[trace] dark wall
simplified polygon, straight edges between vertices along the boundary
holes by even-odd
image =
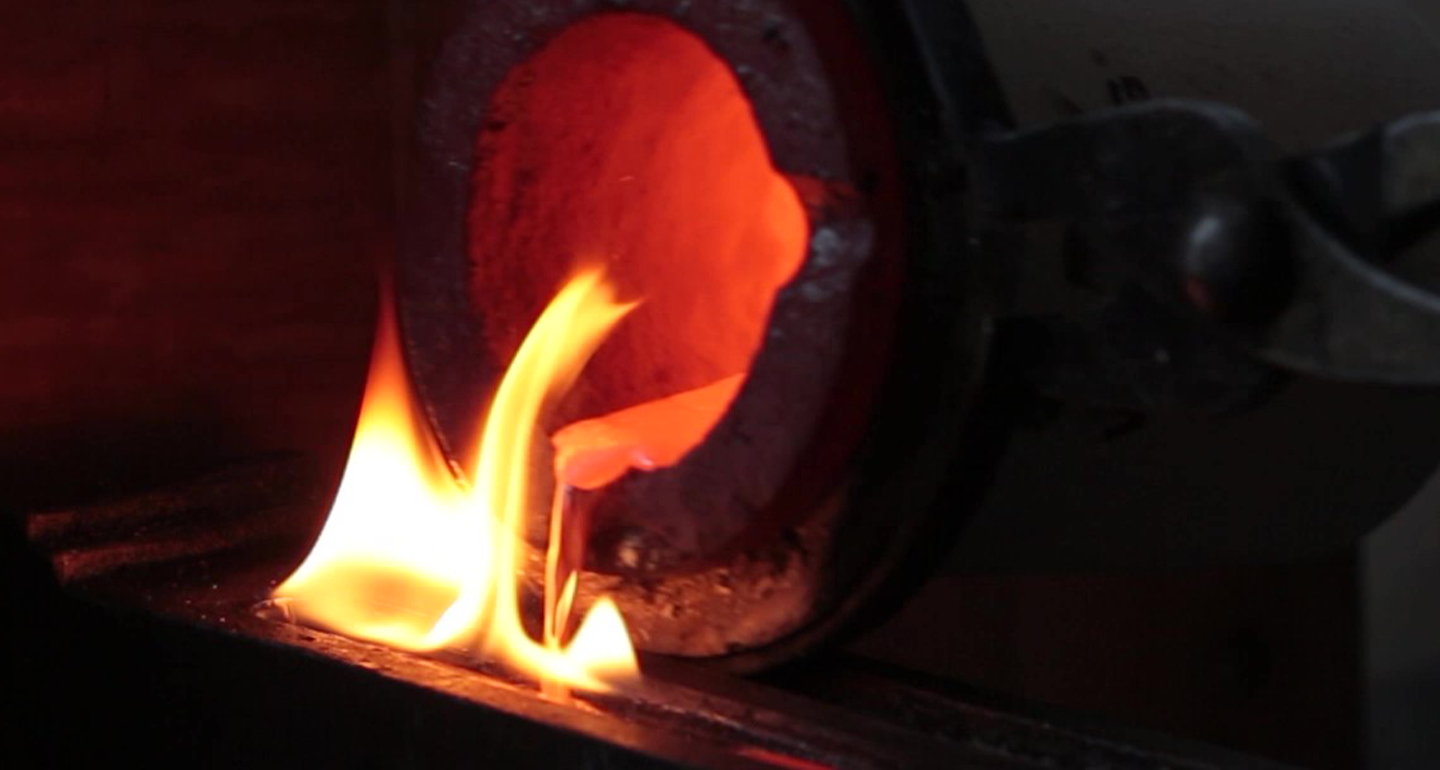
[[[386,15],[382,0],[141,1],[121,3],[83,0],[71,3],[0,3],[0,454],[0,500],[12,507],[105,480],[136,482],[224,456],[277,447],[308,449],[339,460],[357,404],[371,332],[375,260],[390,249],[392,222],[391,137]]]
[[[1303,564],[1168,572],[993,575],[949,575],[933,580],[893,619],[850,648],[858,654],[1010,696],[1084,713],[1115,723],[1200,740],[1310,768],[1350,769],[1359,765],[1361,709],[1354,559],[1345,556]]]

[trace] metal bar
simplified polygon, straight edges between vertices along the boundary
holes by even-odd
[[[151,490],[81,506],[29,514],[24,519],[25,534],[33,546],[48,556],[55,576],[64,585],[119,569],[182,559],[283,540],[303,538],[319,523],[315,515],[322,488],[312,459],[298,455],[286,454],[254,458],[196,477]]]
[[[671,659],[646,657],[644,684],[622,694],[576,696],[569,703],[546,699],[532,681],[492,666],[458,658],[415,655],[274,619],[254,607],[289,565],[237,556],[228,563],[213,561],[184,570],[165,564],[85,583],[88,596],[149,611],[186,627],[195,645],[205,646],[206,633],[216,646],[267,647],[284,658],[286,670],[311,670],[298,662],[307,656],[330,661],[324,668],[357,692],[384,689],[391,700],[425,705],[428,720],[473,725],[479,742],[520,730],[547,745],[505,745],[495,764],[572,761],[574,757],[605,756],[578,765],[603,767],[978,768],[1017,770],[1060,766],[1124,770],[1238,768],[1274,768],[1269,764],[1229,755],[1188,759],[1193,750],[1162,740],[1117,738],[947,696],[904,682],[887,692],[882,679],[841,665],[821,667],[829,690],[799,687],[786,690]],[[287,689],[307,686],[298,681],[283,683]]]

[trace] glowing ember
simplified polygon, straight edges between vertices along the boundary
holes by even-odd
[[[531,473],[529,459],[539,415],[569,388],[595,349],[632,306],[617,302],[599,270],[588,270],[571,280],[551,302],[528,334],[499,385],[481,434],[477,465],[466,474],[473,487],[456,480],[417,409],[405,371],[392,306],[384,301],[363,405],[348,463],[325,527],[305,562],[275,592],[299,619],[347,634],[418,652],[457,647],[504,661],[545,681],[599,691],[639,676],[634,652],[618,609],[606,598],[596,603],[567,647],[533,641],[523,628],[519,610],[517,577]]]

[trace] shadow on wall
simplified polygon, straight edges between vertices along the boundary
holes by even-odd
[[[1387,770],[1419,770],[1440,767],[1440,475],[1436,476],[1402,511],[1371,535],[1365,543],[1362,593],[1366,627],[1368,697],[1369,767]]]

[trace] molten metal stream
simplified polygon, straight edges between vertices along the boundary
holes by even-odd
[[[455,479],[418,409],[405,371],[391,299],[385,296],[362,410],[347,466],[326,525],[306,561],[274,592],[301,621],[416,652],[458,647],[500,661],[536,676],[553,693],[559,684],[601,691],[638,677],[638,666],[623,620],[609,598],[596,603],[566,646],[556,610],[568,611],[568,603],[553,602],[544,640],[536,642],[524,630],[518,602],[521,538],[532,473],[529,460],[539,417],[568,390],[592,353],[633,306],[617,302],[600,270],[591,268],[569,281],[536,321],[498,387],[482,431],[476,465],[465,474],[472,486]],[[571,568],[562,586],[546,588],[552,596],[573,597],[578,572]],[[553,526],[565,528],[563,515]]]

